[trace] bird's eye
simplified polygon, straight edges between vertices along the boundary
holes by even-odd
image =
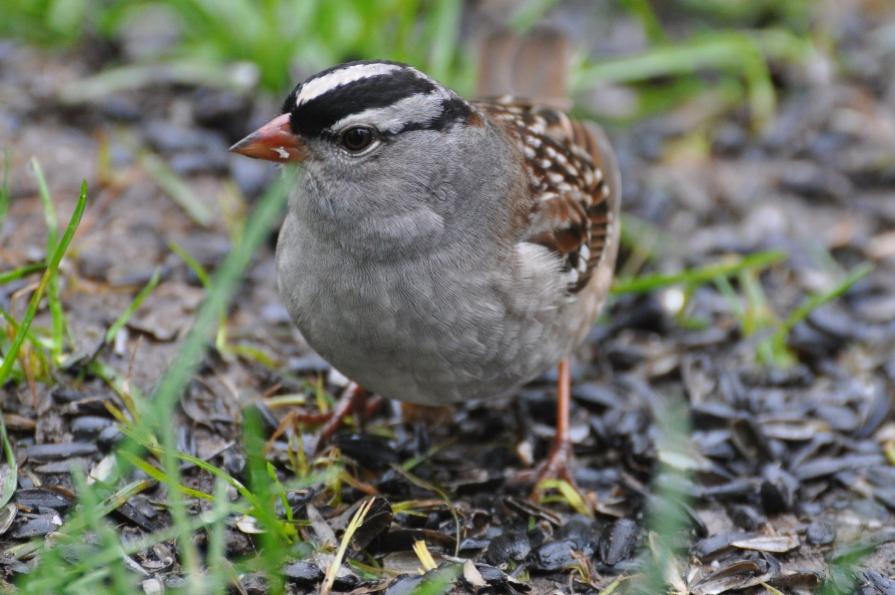
[[[346,149],[352,152],[359,152],[370,146],[374,139],[374,134],[371,128],[363,126],[357,126],[346,129],[342,134],[340,138],[342,146]]]

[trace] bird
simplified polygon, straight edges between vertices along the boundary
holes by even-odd
[[[573,118],[557,104],[566,101],[564,63],[550,55],[564,53],[566,44],[559,36],[547,34],[526,45],[498,35],[485,44],[486,57],[479,69],[512,78],[501,63],[514,56],[523,94],[493,95],[470,101],[415,67],[388,60],[353,61],[329,67],[298,84],[284,101],[281,113],[231,147],[233,153],[278,163],[299,165],[303,171],[291,192],[276,251],[278,290],[292,319],[309,345],[357,386],[337,410],[343,415],[369,394],[432,407],[506,396],[558,365],[556,435],[536,478],[573,479],[569,421],[571,381],[569,358],[593,326],[609,292],[619,244],[621,181],[613,150],[599,125]],[[487,92],[495,87],[487,82],[478,86]]]

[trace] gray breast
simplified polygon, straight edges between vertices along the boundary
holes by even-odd
[[[325,250],[311,231],[290,213],[283,228],[277,249],[280,292],[293,318],[310,345],[348,377],[380,395],[399,400],[435,405],[507,393],[545,370],[569,349],[568,329],[557,328],[555,294],[547,271],[539,271],[530,254],[520,275],[520,263],[510,254],[501,266],[452,257],[449,249],[416,260],[384,261],[357,263],[349,255],[329,245]]]

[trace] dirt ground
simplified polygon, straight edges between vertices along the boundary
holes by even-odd
[[[842,13],[832,34],[841,50],[837,63],[818,55],[810,64],[774,68],[779,104],[772,123],[756,132],[746,111],[706,97],[640,123],[609,128],[623,168],[625,217],[633,233],[619,261],[619,271],[670,272],[712,264],[723,256],[781,250],[787,257],[753,276],[766,299],[765,310],[783,318],[808,296],[826,291],[863,262],[874,269],[838,300],[814,310],[788,337],[797,364],[782,370],[755,360],[763,335],[744,333],[735,300],[711,281],[694,289],[683,321],[674,308],[684,297],[679,287],[616,296],[575,361],[573,419],[578,482],[594,517],[578,515],[562,502],[533,507],[508,479],[526,464],[520,453],[544,454],[551,436],[553,389],[549,373],[508,403],[469,404],[454,411],[449,423],[434,428],[404,422],[387,407],[361,436],[346,427],[335,440],[355,477],[376,489],[388,521],[354,555],[406,576],[370,582],[347,567],[338,588],[408,592],[418,579],[411,544],[422,537],[436,556],[472,557],[489,588],[499,592],[595,592],[646,565],[653,541],[646,514],[667,468],[685,472],[681,545],[687,552],[672,564],[673,587],[695,593],[814,592],[830,575],[830,568],[857,546],[867,550],[856,571],[860,593],[895,593],[895,463],[885,449],[895,449],[895,162],[895,13],[883,7]],[[42,260],[47,242],[44,217],[29,159],[39,159],[63,222],[71,213],[82,178],[90,187],[90,205],[62,269],[63,302],[70,329],[72,360],[94,351],[106,330],[158,268],[163,280],[100,358],[147,395],[174,356],[205,292],[198,278],[170,248],[175,243],[212,272],[230,250],[235,228],[276,172],[275,167],[230,156],[226,147],[277,110],[274,102],[239,93],[162,82],[74,104],[60,98],[101,65],[103,56],[47,53],[0,41],[0,140],[11,157],[11,206],[0,235],[0,271]],[[239,423],[246,408],[261,410],[274,425],[285,412],[265,400],[283,394],[306,394],[319,376],[338,395],[341,379],[305,345],[276,296],[272,229],[269,242],[259,251],[229,313],[228,340],[266,354],[262,359],[211,351],[177,410],[179,448],[240,475],[244,470]],[[3,410],[20,465],[15,517],[0,534],[0,570],[11,583],[34,563],[9,548],[56,530],[73,503],[69,470],[74,461],[92,469],[121,437],[103,403],[119,399],[103,381],[81,375],[76,365],[53,372],[53,382],[2,386]],[[452,510],[436,504],[422,517],[390,512],[391,503],[440,498],[389,466],[427,452],[440,446],[413,474],[446,490],[461,521],[459,544]],[[135,498],[113,516],[123,534],[134,536],[168,524],[160,486]],[[331,506],[321,488],[295,494],[294,511],[341,530],[348,508],[366,494],[346,484],[341,506]],[[177,584],[180,570],[171,543],[133,556],[145,579]],[[158,181],[153,160],[160,160],[186,182],[208,218],[188,216]],[[685,448],[663,448],[658,422],[674,402],[684,402],[690,430]],[[293,592],[315,592],[325,556],[316,554],[285,569]],[[20,318],[37,277],[0,285],[0,307]],[[255,540],[233,521],[227,551],[235,560],[252,552]],[[288,475],[285,442],[276,443],[270,457]],[[212,485],[195,467],[184,472],[197,485]],[[740,298],[749,290],[734,276],[730,287]],[[324,538],[311,526],[303,535],[318,546]],[[49,313],[41,311],[34,326],[49,327]],[[242,587],[249,592],[264,591],[248,577]]]

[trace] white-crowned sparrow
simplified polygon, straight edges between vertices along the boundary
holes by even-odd
[[[344,374],[375,394],[411,403],[441,405],[508,394],[560,362],[559,408],[556,441],[548,467],[561,470],[568,453],[569,372],[566,358],[591,328],[609,288],[618,246],[620,181],[611,148],[596,124],[578,122],[554,107],[508,97],[469,102],[418,70],[392,61],[350,62],[324,70],[298,85],[283,103],[283,113],[232,147],[235,153],[282,163],[300,163],[305,171],[292,195],[277,247],[278,287],[290,314],[309,344]]]

